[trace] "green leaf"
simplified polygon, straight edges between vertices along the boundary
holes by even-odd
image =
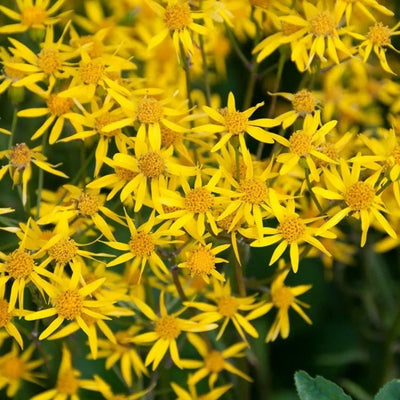
[[[295,374],[295,382],[298,393],[301,400],[352,400],[351,397],[344,393],[344,392],[339,386],[332,382],[320,376],[316,376],[316,378],[313,378],[304,371],[297,371]]]
[[[375,400],[396,400],[400,399],[400,380],[392,380],[381,388],[375,397]]]

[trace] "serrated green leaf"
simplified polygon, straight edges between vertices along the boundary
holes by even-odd
[[[313,378],[304,371],[297,371],[295,374],[295,382],[298,393],[301,400],[352,400],[351,397],[344,393],[344,392],[339,386],[332,382],[326,379],[321,376],[317,376]]]
[[[376,395],[374,400],[396,400],[400,399],[400,380],[393,380],[388,383],[382,387]]]

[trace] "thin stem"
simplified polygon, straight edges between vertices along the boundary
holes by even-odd
[[[178,271],[178,267],[175,265],[174,265],[170,268],[172,275],[173,281],[175,285],[179,295],[182,302],[184,302],[188,300],[185,294],[179,278]]]
[[[11,149],[13,144],[13,140],[16,130],[16,129],[18,118],[17,114],[18,112],[17,108],[15,106],[13,113],[13,115],[11,127],[11,134],[9,138],[8,145],[8,149]]]
[[[186,55],[182,44],[180,44],[180,53],[182,65],[182,67],[185,73],[185,78],[187,95],[189,110],[192,115],[193,107],[193,102],[191,96],[191,88],[190,67],[190,57]]]
[[[234,258],[234,270],[236,282],[238,290],[240,297],[246,297],[246,286],[244,280],[243,271],[243,267],[240,265],[235,256],[233,256]]]
[[[392,181],[388,180],[376,193],[376,195],[380,195],[385,189],[391,185]]]
[[[228,34],[229,39],[234,50],[239,58],[243,63],[246,68],[247,69],[251,70],[252,66],[251,62],[250,62],[241,50],[240,47],[237,42],[234,34],[230,27],[226,24],[225,23],[226,30]]]
[[[304,168],[305,172],[305,176],[307,185],[311,198],[321,214],[322,216],[324,213],[323,209],[321,206],[314,192],[313,193],[311,182],[309,176],[309,170],[306,166],[306,168]]]

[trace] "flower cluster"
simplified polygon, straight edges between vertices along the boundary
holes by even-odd
[[[375,237],[377,251],[386,252],[399,245],[400,211],[400,83],[393,78],[400,70],[393,41],[400,32],[392,11],[376,0],[261,1],[257,0],[130,0],[124,1],[22,0],[1,6],[0,93],[14,117],[1,119],[0,183],[6,192],[0,211],[4,239],[0,254],[0,342],[5,349],[0,357],[0,386],[11,399],[26,380],[34,384],[33,400],[78,399],[93,390],[107,400],[143,398],[162,389],[181,400],[218,399],[233,388],[225,379],[253,382],[245,362],[257,356],[251,351],[254,340],[269,341],[289,337],[292,308],[307,324],[313,323],[304,310],[310,306],[297,298],[312,289],[308,283],[291,286],[285,281],[302,275],[306,259],[319,259],[331,273],[335,263],[351,264],[358,247],[365,247]],[[235,58],[249,74],[245,95],[230,81],[228,60]],[[102,364],[98,372],[89,376],[74,366],[82,356]],[[101,372],[114,372],[126,386],[118,395]],[[167,369],[179,370],[179,382],[156,381]],[[256,260],[264,274],[260,279],[249,266],[250,254],[264,254]],[[49,342],[60,343],[58,358],[41,355]],[[284,85],[286,67],[296,71],[289,85]],[[53,362],[59,370],[55,378],[48,372]],[[216,90],[221,82],[228,90]],[[290,92],[279,92],[281,86]]]

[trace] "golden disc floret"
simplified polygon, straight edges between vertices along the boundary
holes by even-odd
[[[130,239],[129,244],[130,250],[134,256],[139,257],[147,257],[151,255],[155,248],[155,244],[153,239],[151,235],[145,232],[140,232],[134,236]]]
[[[79,70],[80,77],[83,83],[88,84],[97,84],[102,77],[105,70],[105,65],[101,59],[95,59],[86,63],[82,63]]]
[[[80,213],[81,214],[85,216],[91,216],[97,213],[98,209],[99,209],[100,205],[98,197],[89,193],[81,193],[81,194],[78,200],[78,209]]]
[[[285,286],[283,286],[278,288],[272,292],[272,300],[275,306],[282,309],[287,309],[291,306],[294,301],[294,296],[292,292],[289,287]]]
[[[352,210],[357,211],[367,209],[373,204],[375,196],[375,191],[369,184],[365,182],[360,181],[351,185],[347,190],[344,196],[344,199],[347,204]]]
[[[158,123],[160,121],[164,114],[162,103],[154,98],[150,97],[145,97],[138,103],[137,110],[137,118],[141,123],[148,124]]]
[[[19,358],[15,357],[10,357],[5,360],[0,366],[0,375],[7,379],[12,381],[16,381],[20,379],[23,375],[25,372],[25,366],[24,361]]]
[[[400,146],[395,146],[392,151],[391,155],[392,155],[396,164],[400,165]]]
[[[39,25],[43,24],[47,17],[46,12],[42,7],[36,6],[32,6],[24,9],[21,14],[21,24],[25,25],[26,26]]]
[[[313,112],[314,111],[317,104],[317,101],[313,93],[306,89],[303,89],[293,95],[292,104],[295,111],[301,114],[309,114]]]
[[[148,178],[156,178],[160,176],[164,172],[165,168],[165,164],[164,160],[159,153],[155,152],[149,152],[139,157],[138,162],[138,167],[141,172]]]
[[[167,148],[176,144],[176,143],[181,136],[179,133],[172,130],[171,129],[164,126],[161,126],[161,141],[162,147]]]
[[[244,113],[237,111],[228,111],[225,116],[225,126],[228,132],[233,135],[238,135],[242,133],[247,129],[248,119]]]
[[[168,29],[174,31],[179,31],[184,29],[188,27],[193,21],[190,12],[190,5],[186,2],[181,3],[177,3],[168,5],[165,10],[164,17],[164,22]]]
[[[319,13],[310,19],[309,24],[311,33],[312,33],[316,36],[329,36],[334,31],[335,27],[335,20],[332,14],[327,11],[324,11]]]
[[[57,49],[53,48],[45,48],[41,50],[38,56],[38,65],[46,74],[51,75],[57,72],[57,70],[61,67],[62,63]]]
[[[378,22],[374,24],[374,25],[370,27],[368,32],[367,37],[372,43],[374,45],[381,46],[385,46],[390,44],[391,42],[391,32],[389,27],[384,25],[380,22]]]
[[[236,298],[231,296],[227,296],[229,297],[224,297],[219,299],[217,303],[218,308],[218,312],[225,317],[232,317],[237,311],[239,306],[238,302]]]
[[[9,303],[5,300],[4,299],[0,299],[0,328],[1,328],[7,325],[10,321],[12,317],[12,315],[8,310]]]
[[[185,208],[189,211],[195,213],[204,213],[211,210],[214,204],[214,197],[208,189],[204,187],[196,188],[189,191],[186,195],[184,200],[185,204]]]
[[[27,167],[30,163],[31,162],[33,153],[25,143],[19,143],[14,146],[11,150],[10,155],[9,157],[11,166],[19,170],[21,170]]]
[[[55,307],[59,315],[67,320],[71,320],[80,315],[82,310],[83,304],[83,300],[78,290],[74,289],[67,289],[57,298]]]
[[[137,174],[135,172],[125,168],[116,166],[114,168],[116,176],[120,179],[127,181],[129,181],[133,179]]]
[[[201,246],[191,252],[187,260],[187,266],[189,267],[191,274],[196,275],[204,275],[202,274],[210,275],[215,268],[215,256],[212,252],[210,248],[203,246]]]
[[[49,248],[48,252],[51,257],[58,263],[65,264],[72,260],[72,259],[77,253],[77,248],[76,243],[73,239],[69,238],[60,239],[56,244]]]
[[[15,279],[25,278],[30,275],[33,270],[34,266],[35,266],[33,258],[31,254],[25,251],[16,249],[13,253],[9,254],[5,262],[7,269],[8,274]]]
[[[116,129],[111,131],[103,131],[103,128],[108,125],[117,121],[120,119],[118,116],[107,113],[104,113],[100,115],[95,119],[95,128],[98,133],[106,137],[112,137],[117,135],[122,132],[121,131],[120,129]]]
[[[56,94],[51,94],[48,99],[46,103],[48,108],[49,108],[50,113],[56,116],[60,116],[67,113],[71,111],[71,108],[73,104],[73,100],[70,98],[65,98],[61,97]]]
[[[300,129],[292,134],[289,140],[289,147],[291,152],[299,156],[303,156],[308,154],[311,150],[312,148],[311,139],[310,135]]]
[[[79,387],[79,382],[77,378],[76,377],[76,373],[72,370],[67,370],[60,374],[59,375],[57,381],[57,390],[64,395],[75,395]]]
[[[268,189],[265,182],[257,178],[251,178],[243,181],[240,186],[240,192],[243,194],[241,198],[244,202],[251,204],[259,204],[264,201],[268,193]]]
[[[304,223],[300,217],[294,215],[292,216],[288,216],[284,218],[277,228],[279,232],[288,243],[294,243],[302,239],[305,233],[306,229]]]
[[[221,352],[220,352],[216,350],[213,350],[208,353],[204,359],[205,362],[205,366],[210,372],[214,373],[218,373],[224,369],[225,364],[225,360]]]
[[[177,319],[173,316],[168,315],[157,319],[155,327],[155,331],[159,336],[161,338],[167,340],[173,340],[177,338],[181,332]]]

